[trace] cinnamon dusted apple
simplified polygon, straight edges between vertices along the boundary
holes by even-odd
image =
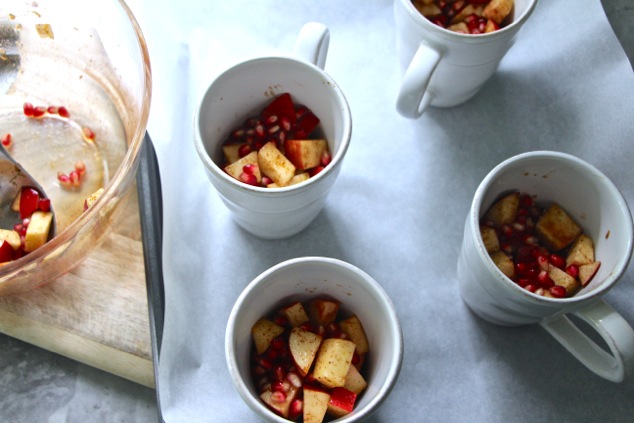
[[[282,307],[271,316],[259,319],[251,330],[254,343],[252,354],[252,373],[259,390],[260,399],[274,412],[287,419],[307,423],[320,423],[329,416],[334,419],[347,415],[353,410],[358,396],[365,390],[367,383],[362,374],[362,364],[369,351],[369,343],[361,322],[356,315],[340,318],[341,311],[339,302],[325,298],[317,298],[304,303],[294,302]]]
[[[439,26],[455,32],[474,35],[487,33],[495,31],[506,25],[510,19],[514,4],[514,0],[412,0],[413,4],[418,11],[430,21]]]
[[[263,109],[260,115],[247,119],[242,126],[232,131],[223,145],[223,168],[227,174],[248,185],[271,188],[285,187],[300,183],[319,173],[332,160],[326,139],[315,136],[320,120],[308,107],[294,104],[289,93],[284,93],[277,97]]]
[[[528,291],[548,297],[561,298],[572,296],[591,281],[600,267],[600,262],[595,259],[594,243],[591,238],[582,233],[581,228],[563,208],[555,203],[544,209],[536,204],[530,195],[513,192],[498,199],[487,211],[481,221],[480,230],[485,247],[495,265],[509,278]]]

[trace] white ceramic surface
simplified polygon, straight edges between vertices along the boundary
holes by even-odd
[[[494,32],[476,35],[459,34],[435,25],[417,11],[410,0],[394,0],[394,11],[397,48],[402,67],[405,71],[397,102],[397,111],[402,115],[409,118],[416,118],[422,115],[428,106],[443,107],[450,107],[458,105],[470,99],[495,72],[500,62],[513,43],[518,32],[533,11],[537,0],[515,0],[512,23]]]
[[[617,283],[627,266],[632,254],[633,236],[632,217],[623,197],[611,181],[593,166],[571,155],[556,152],[538,151],[518,155],[505,161],[492,170],[481,183],[476,192],[466,221],[463,243],[458,265],[458,279],[463,300],[480,317],[495,324],[508,326],[539,323],[592,371],[609,380],[622,381],[626,373],[634,368],[634,330],[622,317],[601,300],[602,296]],[[550,299],[528,292],[503,275],[488,256],[479,231],[479,219],[501,194],[516,190],[535,195],[537,203],[548,204],[557,201],[582,227],[583,231],[595,241],[595,256],[602,264],[597,274],[590,283],[572,298]],[[583,333],[566,317],[566,313],[574,314],[584,320],[604,339],[612,354],[606,352]]]
[[[336,422],[345,423],[357,422],[369,418],[388,396],[397,380],[403,357],[403,342],[401,326],[392,302],[380,285],[370,276],[353,265],[336,259],[320,257],[301,257],[282,262],[259,275],[242,291],[231,312],[226,329],[225,344],[226,360],[232,380],[239,394],[247,404],[259,417],[268,422],[288,422],[272,412],[259,400],[256,387],[251,378],[249,357],[252,343],[250,330],[254,323],[261,317],[270,315],[276,308],[294,301],[303,301],[322,296],[331,297],[341,302],[343,310],[357,315],[361,321],[368,337],[370,348],[363,372],[368,385],[358,399],[354,412]]]
[[[329,31],[324,25],[309,22],[302,29],[295,44],[294,57],[263,57],[243,62],[227,70],[213,81],[205,94],[196,114],[194,133],[196,150],[204,165],[207,175],[237,223],[245,229],[257,236],[269,239],[284,238],[295,234],[306,228],[323,208],[326,197],[337,177],[351,137],[351,114],[345,96],[337,84],[323,69],[329,44]],[[246,118],[258,113],[273,97],[288,91],[295,103],[309,107],[320,120],[321,129],[332,154],[332,162],[321,172],[305,182],[287,187],[271,189],[246,185],[229,176],[217,165],[221,156],[221,146],[228,134]]]

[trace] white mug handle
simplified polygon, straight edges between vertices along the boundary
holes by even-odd
[[[568,317],[562,315],[542,320],[540,324],[559,342],[571,353],[588,368],[601,377],[614,382],[622,382],[626,374],[631,371],[634,364],[634,330],[624,318],[602,300],[599,300],[572,313],[582,319],[603,338],[610,350],[611,354],[604,350],[579,329]]]
[[[422,42],[421,42],[404,75],[403,80],[397,101],[397,111],[403,116],[409,118],[417,118],[421,116],[430,103],[433,98],[432,93],[427,91],[427,88],[434,71],[441,58],[441,53],[436,49]]]
[[[315,22],[309,22],[302,27],[299,33],[294,46],[293,55],[299,59],[309,62],[317,66],[323,70],[325,65],[326,58],[328,50],[330,37],[328,28],[323,24]]]

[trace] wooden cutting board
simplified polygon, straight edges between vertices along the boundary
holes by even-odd
[[[0,298],[0,332],[10,336],[149,387],[155,387],[141,228],[136,186],[133,186],[122,205],[124,209],[123,220],[119,222],[101,245],[73,270],[45,286],[26,292]]]

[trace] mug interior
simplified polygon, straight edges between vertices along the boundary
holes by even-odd
[[[221,177],[232,180],[236,184],[242,184],[225,174],[220,167],[222,156],[222,146],[231,131],[240,125],[249,117],[258,115],[265,106],[279,94],[289,92],[296,105],[304,105],[311,109],[320,120],[321,135],[327,140],[332,156],[332,162],[322,173],[337,165],[343,159],[351,134],[351,117],[347,102],[343,94],[332,78],[316,66],[290,58],[278,57],[270,57],[250,60],[233,67],[223,73],[210,85],[201,102],[196,118],[196,141],[205,153],[201,157],[207,169]],[[258,190],[268,188],[249,187]]]
[[[597,169],[576,157],[561,153],[549,152],[533,152],[514,157],[504,162],[491,171],[477,190],[470,216],[477,241],[478,249],[490,263],[492,267],[496,267],[488,257],[478,230],[480,219],[497,199],[504,194],[517,191],[535,196],[535,202],[545,207],[556,202],[581,226],[583,233],[591,237],[595,245],[595,259],[602,262],[598,272],[589,284],[578,292],[573,298],[579,299],[598,294],[610,288],[620,277],[625,270],[632,254],[633,231],[631,214],[621,194],[611,181]]]
[[[252,341],[250,329],[259,318],[267,316],[282,306],[297,301],[305,301],[318,297],[331,297],[341,302],[341,316],[356,314],[362,322],[370,344],[370,349],[363,373],[368,385],[360,396],[351,417],[370,416],[391,390],[399,373],[402,357],[402,337],[400,325],[392,304],[384,291],[371,277],[353,266],[339,260],[316,257],[290,260],[273,267],[259,276],[245,289],[233,308],[227,328],[226,349],[227,359],[234,382],[244,400],[257,414],[277,417],[258,398],[257,388],[252,380],[249,359]]]

